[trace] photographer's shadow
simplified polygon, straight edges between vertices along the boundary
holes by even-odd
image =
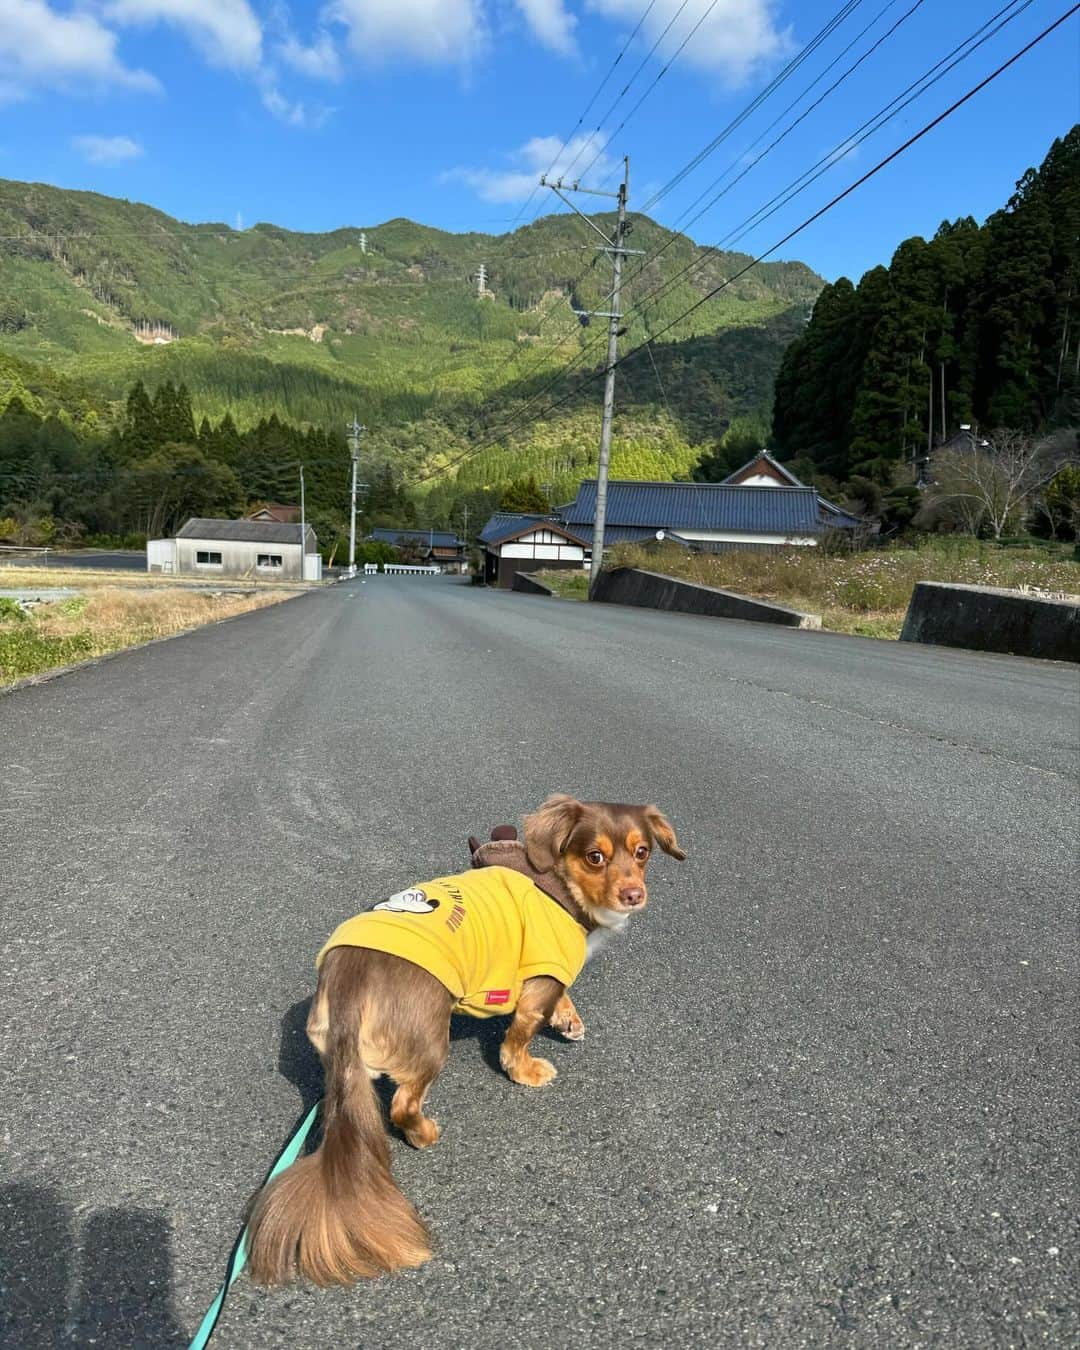
[[[166,1347],[190,1341],[172,1307],[173,1264],[165,1215],[145,1209],[113,1208],[103,1210],[80,1222],[56,1189],[18,1182],[0,1188],[0,1229],[4,1233],[0,1255],[0,1345],[27,1350],[51,1350],[74,1346]]]

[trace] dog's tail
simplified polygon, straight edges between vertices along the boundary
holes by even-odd
[[[360,1000],[355,996],[334,1000],[334,979],[326,990],[331,999],[330,1035],[325,1058],[327,1090],[324,1106],[324,1136],[318,1150],[291,1165],[257,1197],[250,1224],[249,1265],[254,1282],[269,1285],[285,1283],[297,1272],[319,1286],[347,1285],[359,1278],[422,1264],[431,1257],[429,1234],[420,1218],[395,1183],[391,1173],[389,1147],[379,1105],[360,1053]]]

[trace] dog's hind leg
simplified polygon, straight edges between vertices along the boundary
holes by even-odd
[[[383,1053],[375,1059],[398,1086],[390,1107],[391,1121],[417,1149],[433,1145],[441,1137],[438,1124],[424,1115],[423,1106],[427,1092],[446,1062],[449,1052],[450,1012],[453,998],[442,985],[426,972],[414,967],[395,986],[393,1000],[382,1003],[377,1010],[377,1022],[369,1032]]]
[[[442,1066],[441,1062],[428,1074],[400,1080],[391,1104],[390,1113],[392,1123],[400,1129],[409,1143],[417,1149],[425,1148],[437,1142],[441,1133],[440,1126],[433,1120],[423,1114],[423,1105],[427,1092]]]

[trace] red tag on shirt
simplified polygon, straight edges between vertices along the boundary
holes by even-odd
[[[510,999],[510,990],[509,989],[497,990],[487,991],[485,998],[485,1005],[503,1005],[508,1003]]]

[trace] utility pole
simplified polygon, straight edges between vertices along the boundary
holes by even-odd
[[[300,505],[301,515],[300,546],[300,578],[302,582],[306,579],[306,533],[305,500],[304,466],[302,462],[299,466],[300,482]]]
[[[615,374],[618,357],[618,338],[620,334],[622,261],[625,256],[643,252],[626,248],[624,242],[629,230],[626,215],[629,185],[629,158],[624,156],[624,176],[617,192],[611,193],[583,187],[577,181],[565,185],[561,178],[553,183],[541,176],[541,186],[548,186],[588,224],[605,241],[600,251],[608,255],[612,262],[612,288],[608,298],[612,307],[607,311],[574,311],[586,326],[591,317],[608,318],[608,344],[598,469],[596,502],[589,584],[589,599],[593,597],[602,562],[604,542],[611,435],[614,406]],[[618,211],[614,240],[610,238],[564,194],[569,191],[616,198]]]
[[[361,230],[359,238],[359,244],[362,255],[366,255],[367,249],[367,237],[365,232]]]
[[[351,512],[350,531],[349,576],[353,577],[356,573],[355,555],[356,537],[356,506],[358,486],[357,480],[358,472],[360,437],[367,428],[359,424],[355,414],[352,422],[347,425],[349,447],[352,463],[351,486]]]
[[[485,263],[480,263],[477,275],[477,288],[478,298],[483,298],[486,292],[487,273]]]

